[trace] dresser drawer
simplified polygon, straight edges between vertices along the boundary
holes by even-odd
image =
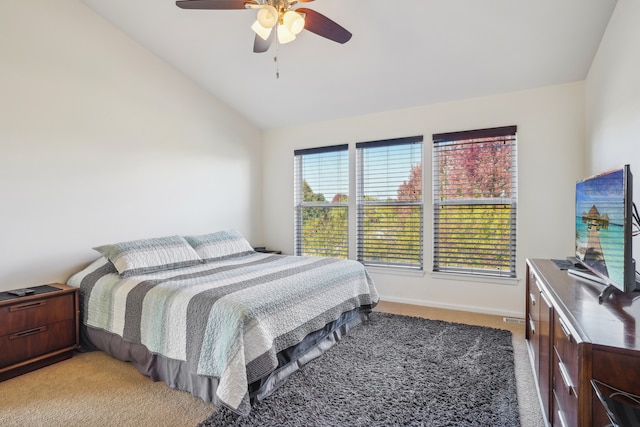
[[[579,370],[578,343],[574,334],[571,330],[566,320],[556,312],[554,312],[553,341],[555,353],[558,355],[558,364],[554,365],[554,370],[562,369],[561,370],[565,380],[572,389],[574,394],[578,393]]]
[[[3,320],[0,323],[0,336],[10,335],[15,333],[53,323],[74,318],[75,295],[71,293],[52,297],[32,298],[13,304],[0,307],[0,318]]]
[[[540,384],[540,351],[539,322],[533,320],[529,314],[526,326],[528,339],[528,343],[530,355],[532,362],[536,381]]]
[[[51,352],[76,346],[75,322],[73,318],[62,321],[28,329],[6,335],[0,336],[0,349],[4,349],[0,354],[0,368]],[[11,347],[11,351],[5,350]]]
[[[539,313],[540,295],[541,291],[539,287],[534,273],[530,271],[529,276],[529,293],[527,296],[528,311],[531,319],[534,323],[539,321]]]
[[[562,406],[559,402],[558,396],[554,390],[553,395],[553,409],[550,421],[550,425],[553,427],[574,427],[578,426],[575,420],[573,425],[567,418],[567,413],[563,410]]]
[[[566,367],[559,358],[557,351],[554,351],[553,364],[553,390],[554,400],[553,421],[552,426],[578,426],[578,398],[575,392],[577,388],[569,379],[566,371]]]

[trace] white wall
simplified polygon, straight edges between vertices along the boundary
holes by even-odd
[[[0,5],[0,243],[0,291],[68,279],[68,275],[98,255],[90,247],[110,242],[175,234],[204,233],[231,227],[241,230],[252,242],[260,243],[261,171],[261,132],[76,0],[1,0]]]
[[[585,83],[586,99],[587,149],[587,173],[593,174],[605,171],[624,164],[630,164],[634,179],[634,200],[640,207],[640,25],[640,0],[619,0],[608,26]],[[640,262],[640,246],[637,239],[634,243],[634,258]]]
[[[518,125],[519,190],[518,223],[518,273],[520,279],[516,285],[441,279],[431,275],[431,191],[426,192],[425,245],[425,277],[382,274],[370,270],[383,299],[435,306],[524,317],[524,262],[526,258],[564,258],[574,253],[574,184],[584,173],[584,86],[581,82],[565,85],[436,105],[264,132],[264,168],[263,217],[264,241],[269,247],[293,254],[293,149],[417,135],[425,135],[425,190],[431,186],[431,135],[437,133],[510,125]]]

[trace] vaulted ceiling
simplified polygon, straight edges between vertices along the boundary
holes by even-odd
[[[617,0],[424,0],[403,2],[394,0],[317,0],[303,5],[330,18],[353,33],[352,39],[343,46],[305,30],[292,42],[259,54],[253,53],[254,34],[250,27],[257,17],[254,10],[185,10],[177,7],[174,0],[83,0],[88,6],[261,129],[277,128],[527,89],[584,80]]]

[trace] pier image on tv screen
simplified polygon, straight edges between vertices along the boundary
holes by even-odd
[[[625,242],[625,193],[624,170],[620,169],[576,183],[576,255],[581,261],[595,272],[619,286],[624,284]]]

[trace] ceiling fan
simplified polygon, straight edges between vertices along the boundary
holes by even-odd
[[[246,9],[257,9],[257,19],[251,28],[256,32],[253,51],[257,53],[266,52],[277,37],[278,43],[283,44],[293,41],[300,32],[304,29],[335,42],[343,44],[351,39],[352,34],[341,26],[325,16],[313,10],[306,8],[293,9],[293,6],[300,2],[306,3],[314,0],[177,0],[176,5],[183,9],[206,9],[223,10]]]

